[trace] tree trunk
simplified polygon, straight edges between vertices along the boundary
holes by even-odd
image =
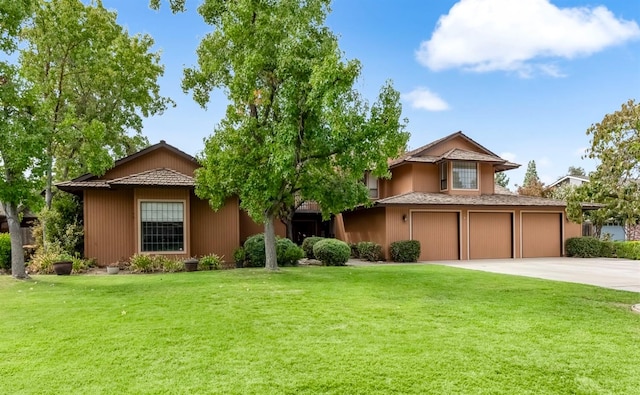
[[[265,236],[265,252],[266,258],[265,269],[272,270],[278,270],[277,261],[276,249],[275,228],[274,224],[275,216],[274,214],[265,213],[265,220],[264,224]]]
[[[19,279],[26,279],[30,277],[25,272],[25,267],[22,238],[20,226],[20,221],[18,213],[18,209],[16,205],[12,203],[3,203],[3,208],[7,218],[11,242],[11,263],[12,277]]]
[[[293,217],[295,213],[295,210],[288,211],[286,217],[281,221],[284,223],[286,230],[286,237],[290,240],[297,242],[294,238],[293,231]]]

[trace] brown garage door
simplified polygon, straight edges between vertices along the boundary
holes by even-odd
[[[522,213],[522,255],[524,258],[537,257],[558,257],[562,255],[561,247],[562,243],[561,236],[562,215],[559,213]]]
[[[469,253],[470,259],[501,258],[511,258],[513,249],[513,237],[512,214],[503,212],[471,212],[469,215]]]
[[[420,260],[455,260],[459,259],[459,214],[456,212],[414,212],[412,215],[412,239],[420,241],[421,247],[421,251]]]

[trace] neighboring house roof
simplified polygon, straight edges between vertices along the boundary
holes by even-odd
[[[563,177],[562,177],[549,185],[548,187],[550,188],[556,186],[558,186],[565,183],[570,183],[571,179],[579,182],[579,184],[586,183],[584,182],[589,182],[589,178],[585,176],[577,176],[567,175]]]
[[[459,131],[428,144],[406,153],[396,159],[389,161],[389,167],[392,168],[407,162],[436,163],[445,160],[460,160],[486,162],[495,164],[496,170],[501,171],[520,167],[519,164],[513,163],[501,158],[494,153]],[[454,148],[439,156],[429,155],[423,155],[423,153],[440,144],[456,138],[461,138],[467,141],[474,146],[481,152],[470,151],[458,148]]]
[[[566,207],[565,201],[544,198],[509,194],[477,195],[451,195],[440,193],[433,193],[412,192],[377,200],[375,205],[464,205],[487,206],[541,206]]]
[[[91,189],[96,188],[100,189],[104,188],[108,189],[119,186],[147,186],[178,187],[195,187],[194,178],[171,169],[165,168],[157,168],[111,180],[96,180],[78,181],[78,179],[55,184],[61,190],[69,192],[90,188]]]

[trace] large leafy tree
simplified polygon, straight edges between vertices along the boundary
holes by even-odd
[[[114,157],[122,157],[146,145],[147,141],[141,133],[143,117],[162,112],[171,101],[159,95],[158,78],[164,73],[159,61],[159,53],[150,52],[154,41],[148,34],[131,36],[116,21],[116,14],[105,9],[99,0],[87,5],[79,0],[38,0],[34,13],[22,31],[24,47],[20,52],[19,63],[22,76],[36,89],[42,109],[40,118],[45,124],[46,145],[42,157],[47,161],[46,206],[51,207],[52,182],[56,176],[62,180],[88,171],[99,175],[112,165]]]
[[[220,207],[229,196],[238,195],[242,206],[253,219],[265,224],[266,268],[276,270],[274,220],[295,205],[296,200],[313,200],[319,203],[325,216],[368,201],[368,191],[361,181],[367,170],[378,176],[388,176],[387,159],[398,155],[405,147],[408,137],[400,117],[399,93],[388,83],[383,86],[376,101],[370,106],[353,87],[362,67],[357,60],[344,60],[336,38],[323,24],[329,9],[329,0],[239,0],[235,1],[205,0],[199,8],[200,15],[216,29],[203,39],[198,49],[198,66],[186,70],[182,88],[192,91],[196,101],[205,107],[212,89],[224,89],[229,101],[225,118],[216,126],[199,159],[203,166],[197,173],[197,195],[208,199],[214,208]]]
[[[38,187],[43,168],[41,161],[33,160],[43,149],[40,125],[37,119],[38,109],[33,90],[19,77],[17,67],[7,60],[18,46],[18,32],[24,20],[30,14],[32,2],[27,0],[19,1],[1,0],[0,5],[0,14],[2,18],[0,25],[0,50],[3,54],[3,58],[0,62],[0,206],[6,215],[11,239],[12,263],[12,276],[16,278],[27,278],[25,269],[20,228],[20,211],[25,207],[34,205],[34,192]]]
[[[581,201],[600,203],[605,206],[596,213],[589,214],[602,222],[612,217],[621,218],[629,225],[636,224],[640,216],[640,104],[630,99],[618,111],[606,115],[601,122],[591,125],[586,134],[591,136],[591,146],[587,152],[587,156],[600,162],[595,171],[590,174],[591,181],[579,187],[576,194],[571,200],[571,204],[574,209],[574,217],[578,217],[577,204]]]

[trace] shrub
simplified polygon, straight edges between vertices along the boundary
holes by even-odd
[[[390,253],[391,259],[395,262],[417,262],[420,255],[420,245],[419,241],[415,240],[404,240],[400,241],[392,242],[390,246]]]
[[[11,244],[10,235],[7,233],[2,233],[0,236],[0,269],[10,270],[11,266]]]
[[[351,249],[347,243],[336,239],[324,239],[315,243],[313,252],[315,257],[327,266],[344,266],[350,257]]]
[[[236,267],[243,267],[246,259],[245,249],[242,247],[238,247],[240,248],[235,249],[233,253],[233,257]]]
[[[323,237],[313,236],[304,239],[302,244],[302,248],[304,251],[306,257],[310,259],[315,259],[314,253],[313,252],[313,248],[315,244],[319,241],[324,239]]]
[[[149,255],[141,254],[135,254],[129,260],[130,264],[130,268],[132,272],[139,273],[150,273],[154,271],[154,262],[153,258]]]
[[[379,244],[372,242],[361,242],[357,244],[358,248],[358,253],[360,258],[369,261],[380,261],[382,258],[382,248]]]
[[[244,246],[245,258],[245,266],[252,267],[264,267],[266,263],[266,259],[264,238],[264,234],[258,234],[249,237],[245,242]],[[276,253],[278,264],[281,266],[289,266],[296,265],[298,260],[304,256],[304,251],[289,239],[276,238]]]
[[[265,252],[264,234],[258,234],[248,237],[244,244],[244,248],[246,261],[245,262],[245,266],[250,267],[258,267],[265,266],[266,257]]]
[[[295,266],[299,263],[297,262],[304,257],[304,253],[303,249],[298,246],[292,241],[286,238],[278,238],[276,241],[276,249],[277,259],[278,265],[283,266]]]
[[[599,239],[589,236],[584,237],[576,237],[567,239],[565,246],[566,250],[567,256],[570,256],[586,258],[596,257],[600,255],[601,249],[601,243]]]
[[[600,252],[599,256],[609,258],[615,257],[615,246],[613,242],[612,241],[608,241],[602,240],[600,244]]]
[[[351,251],[351,257],[354,258],[359,258],[358,243],[349,243],[349,244]]]
[[[159,271],[171,273],[176,272],[184,271],[184,262],[181,260],[171,258],[161,255],[156,255],[152,257],[152,266],[154,271]]]
[[[49,274],[53,273],[53,263],[59,260],[63,252],[57,243],[51,243],[45,252],[44,247],[38,247],[27,267],[28,273],[37,274]]]
[[[91,259],[84,259],[76,255],[77,256],[71,257],[72,267],[72,272],[77,274],[78,273],[82,273],[86,272],[89,268],[95,265],[95,261]]]
[[[623,241],[618,241],[613,243],[614,244],[615,254],[618,258],[632,259],[636,260],[640,259],[640,242],[630,241],[621,242]]]
[[[200,258],[199,263],[204,270],[217,270],[221,268],[223,263],[223,258],[217,255],[212,253],[213,254],[206,255]]]

